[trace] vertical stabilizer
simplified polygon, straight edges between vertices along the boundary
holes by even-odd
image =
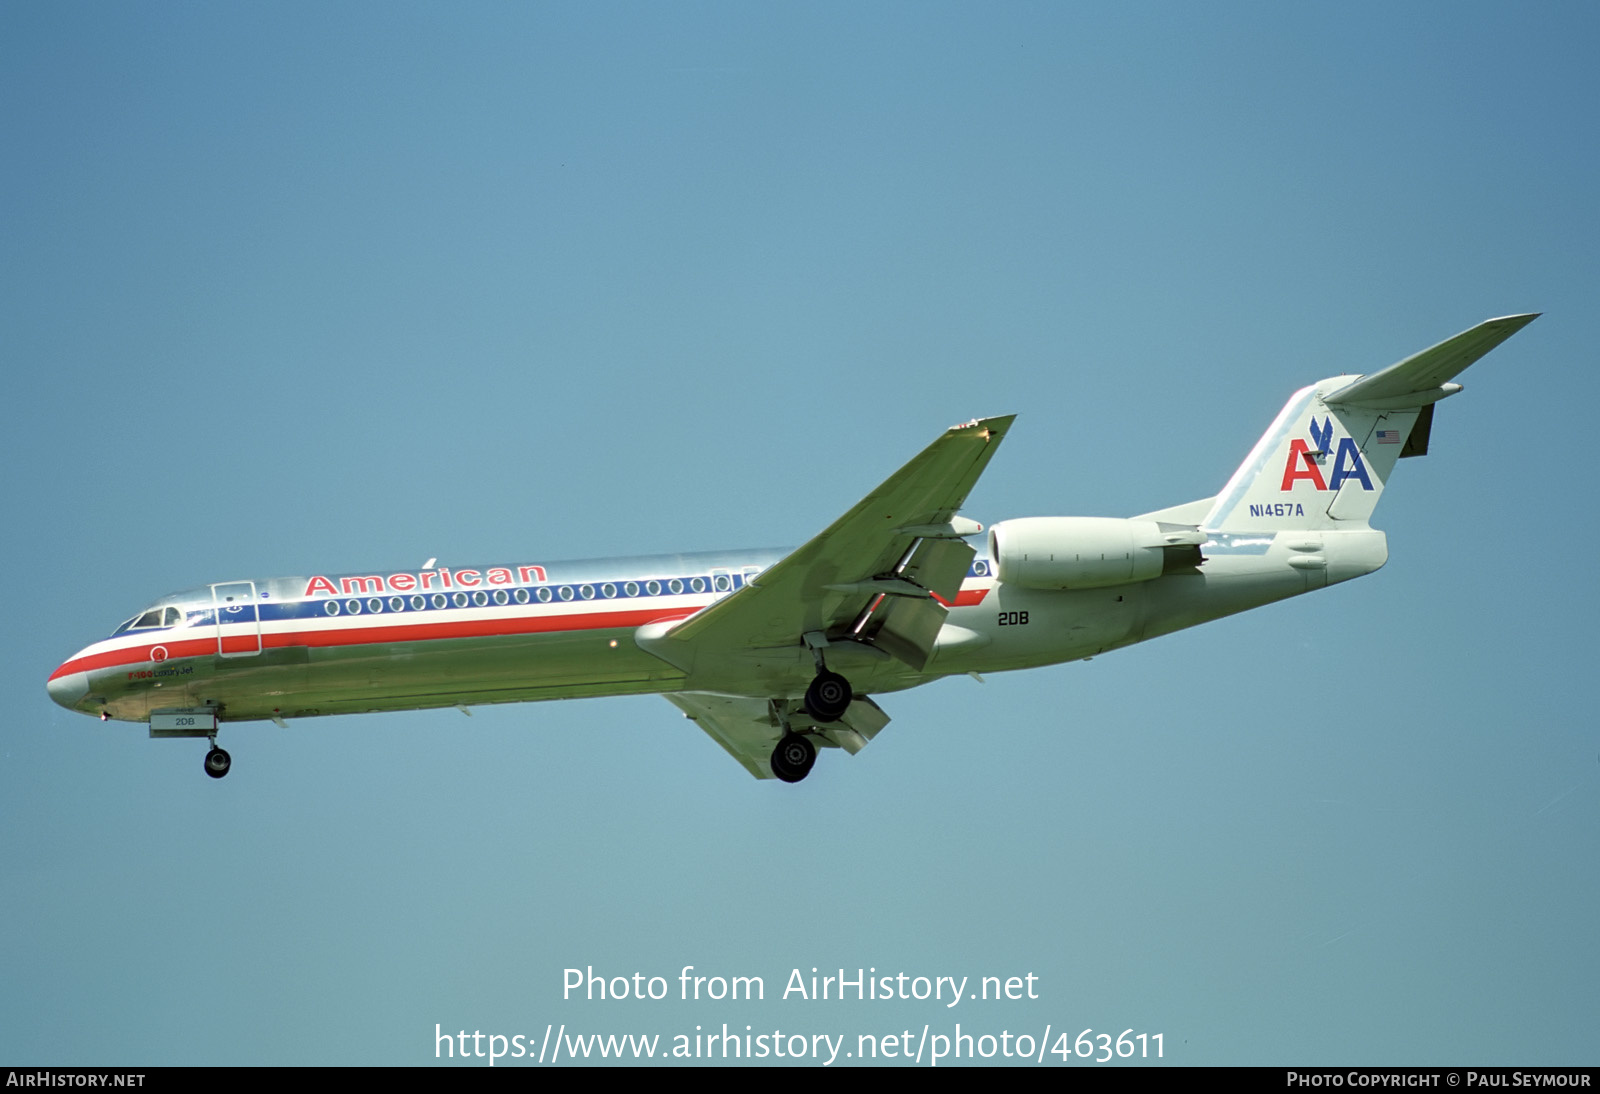
[[[1538,316],[1531,314],[1489,320],[1372,375],[1332,377],[1296,392],[1229,481],[1201,525],[1205,529],[1222,532],[1365,528],[1400,455],[1426,453],[1433,404],[1462,390],[1449,380]],[[1412,434],[1424,410],[1422,434],[1414,444]]]
[[[1375,410],[1327,404],[1321,393],[1347,385],[1353,377],[1336,377],[1297,391],[1232,477],[1201,526],[1222,532],[1309,529],[1366,525],[1421,409]]]

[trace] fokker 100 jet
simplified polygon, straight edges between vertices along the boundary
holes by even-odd
[[[826,529],[798,549],[491,565],[221,582],[163,597],[62,663],[48,681],[49,696],[68,709],[148,725],[150,736],[208,738],[205,773],[220,779],[232,762],[215,741],[223,723],[563,698],[660,692],[755,776],[797,782],[809,774],[820,746],[858,753],[890,720],[873,697],[952,675],[1021,669],[1085,658],[1373,572],[1387,561],[1386,537],[1368,522],[1399,458],[1427,454],[1436,402],[1462,390],[1454,376],[1537,317],[1527,314],[1489,320],[1379,372],[1328,378],[1296,392],[1216,496],[1133,517],[1031,517],[995,523],[980,551],[967,543],[984,529],[958,512],[1013,424],[1011,415],[977,420],[951,428]]]

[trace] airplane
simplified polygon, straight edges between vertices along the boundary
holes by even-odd
[[[984,526],[958,513],[1013,424],[1014,415],[973,420],[950,428],[831,525],[798,549],[449,567],[218,582],[162,597],[63,662],[47,680],[48,695],[66,709],[147,725],[151,738],[207,738],[204,772],[220,780],[232,767],[216,736],[224,723],[419,709],[594,696],[661,693],[757,778],[797,783],[809,775],[821,747],[857,754],[890,720],[873,698],[949,676],[1015,670],[1078,660],[1371,573],[1387,562],[1387,537],[1368,522],[1399,458],[1427,455],[1436,403],[1462,390],[1452,378],[1536,318],[1537,313],[1491,319],[1377,372],[1334,376],[1296,391],[1217,495],[1133,517],[1024,517],[989,527],[983,553],[968,543]]]

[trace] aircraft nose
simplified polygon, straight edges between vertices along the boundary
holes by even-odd
[[[82,671],[52,676],[47,683],[47,690],[52,700],[61,706],[70,710],[77,710],[77,704],[90,692],[87,674]]]

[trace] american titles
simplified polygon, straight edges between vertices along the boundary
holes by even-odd
[[[512,586],[544,583],[547,579],[545,568],[535,565],[522,565],[514,568],[496,567],[485,570],[440,568],[412,573],[398,573],[386,575],[362,575],[333,578],[317,575],[308,580],[303,596],[364,594],[391,592],[401,593],[487,586]]]

